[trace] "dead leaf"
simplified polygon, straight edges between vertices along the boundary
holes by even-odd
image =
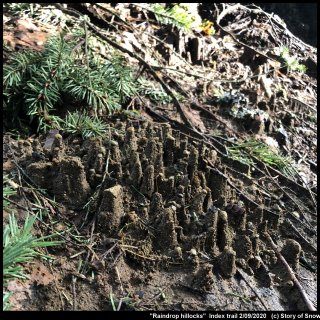
[[[270,99],[272,95],[272,91],[271,86],[273,84],[273,80],[268,78],[264,75],[261,75],[260,79],[260,83],[265,91],[269,99]]]
[[[206,133],[206,128],[200,116],[200,112],[190,108],[184,108],[184,111],[192,125],[198,130],[204,133],[205,131]]]
[[[49,133],[46,138],[44,146],[44,149],[49,150],[51,150],[51,148],[55,138],[55,135],[59,133],[59,130],[55,129],[53,129],[49,131]]]
[[[18,19],[16,22],[16,23],[18,30],[23,31],[27,30],[28,31],[34,32],[35,31],[40,31],[38,27],[34,24],[31,18],[26,18],[22,19]]]
[[[142,50],[141,46],[137,39],[136,38],[132,33],[128,32],[124,31],[126,32],[123,32],[124,39],[125,45],[128,45],[125,48],[129,50],[130,45],[131,46],[131,50],[132,48],[131,44],[140,50]]]
[[[32,266],[32,272],[30,276],[31,280],[36,282],[37,285],[47,285],[54,281],[54,277],[45,265],[41,262],[37,261]]]
[[[3,163],[3,171],[11,171],[15,166],[15,165],[10,159],[8,160],[7,161]]]
[[[7,218],[9,214],[6,210],[3,210],[3,220],[4,222]]]
[[[12,306],[11,310],[16,311],[23,310],[23,308],[21,304],[23,301],[31,298],[30,281],[31,280],[22,280],[24,281],[18,280],[13,280],[8,282],[8,288],[7,286],[8,291],[13,292],[13,294],[10,299],[9,302]]]
[[[7,181],[13,189],[18,189],[19,187],[19,185],[12,180],[10,179],[7,180]]]

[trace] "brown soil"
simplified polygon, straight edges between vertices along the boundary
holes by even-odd
[[[267,112],[272,120],[265,121],[258,117],[237,118],[226,114],[226,106],[222,104],[209,104],[204,90],[201,94],[203,100],[184,105],[187,116],[193,126],[185,126],[178,113],[145,108],[141,118],[114,116],[106,120],[110,128],[109,135],[103,138],[92,138],[84,141],[80,136],[65,136],[63,132],[17,140],[5,134],[4,167],[5,172],[17,171],[25,181],[16,199],[20,220],[37,196],[41,207],[47,209],[37,233],[62,232],[64,245],[46,249],[55,259],[49,263],[43,261],[28,265],[29,281],[12,283],[13,290],[21,294],[14,297],[15,310],[113,310],[112,301],[119,310],[234,310],[242,311],[259,310],[308,310],[307,305],[286,269],[265,235],[270,235],[281,253],[297,276],[309,299],[316,307],[317,295],[317,244],[315,204],[312,197],[316,192],[310,181],[316,178],[306,160],[315,161],[316,153],[314,126],[306,123],[308,112],[301,114],[302,105],[284,97],[255,96],[254,90],[246,88],[247,94],[256,100],[259,109]],[[281,121],[286,124],[287,137],[278,137],[279,146],[285,145],[290,154],[311,152],[304,158],[308,188],[300,181],[289,178],[258,160],[253,167],[230,158],[225,152],[225,146],[230,146],[233,138],[254,136],[258,138],[281,135],[271,126]],[[302,92],[303,81],[315,81],[305,75],[298,80],[292,79]],[[211,130],[220,130],[224,135],[213,136]],[[35,191],[30,186],[46,189],[46,193]],[[162,116],[162,121],[155,117],[155,112]],[[217,68],[223,68],[223,60]],[[302,128],[297,135],[296,127]]]

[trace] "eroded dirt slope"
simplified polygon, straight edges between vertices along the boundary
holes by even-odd
[[[92,241],[95,253],[90,259],[87,278],[77,280],[82,295],[89,290],[89,295],[98,295],[89,309],[105,308],[108,304],[104,299],[111,288],[115,298],[129,293],[131,302],[143,308],[148,308],[148,300],[152,309],[200,309],[238,310],[291,309],[298,303],[299,309],[305,308],[300,296],[264,235],[265,231],[276,239],[280,250],[294,270],[299,270],[301,276],[309,280],[313,275],[313,271],[300,266],[299,259],[305,257],[316,268],[316,247],[314,230],[308,226],[316,222],[311,215],[305,223],[289,218],[288,210],[295,211],[294,190],[291,198],[283,202],[274,197],[266,207],[264,192],[256,187],[255,181],[264,177],[246,167],[232,171],[228,158],[220,157],[212,146],[170,128],[169,124],[155,124],[145,121],[115,123],[111,139],[94,138],[83,142],[78,138],[64,140],[60,134],[56,134],[50,150],[42,149],[37,139],[33,139],[32,146],[38,145],[37,153],[45,153],[45,160],[36,160],[30,142],[16,143],[17,152],[21,152],[19,159],[27,174],[35,184],[53,194],[56,200],[65,205],[63,209],[54,209],[61,223],[73,221],[81,233],[95,225]],[[76,262],[67,257],[79,249],[67,243],[64,250],[53,250],[56,258],[52,269],[59,273],[76,268]],[[32,301],[42,303],[38,295],[47,294],[46,301],[52,301],[55,290],[49,288],[54,284],[34,290],[35,296]],[[306,290],[315,300],[315,292],[306,280]],[[159,293],[162,289],[167,299],[154,299]],[[89,222],[85,229],[80,228],[85,216]],[[94,281],[89,278],[90,270],[96,274]],[[62,283],[68,288],[67,276]],[[84,204],[88,205],[88,211],[82,210]],[[78,296],[79,302],[85,299]],[[243,197],[241,190],[246,190]],[[137,298],[139,292],[143,297]],[[41,306],[46,309],[51,306]]]
[[[171,46],[171,51],[159,42],[157,49],[164,65],[179,65],[184,74],[163,71],[161,79],[187,98],[182,102],[160,106],[144,101],[135,104],[140,116],[117,115],[106,119],[110,129],[106,136],[86,140],[54,130],[49,133],[18,140],[6,133],[4,143],[4,171],[15,171],[20,185],[17,212],[21,219],[30,208],[30,200],[38,199],[40,207],[48,210],[37,232],[61,231],[65,245],[47,250],[55,259],[49,264],[42,262],[29,266],[30,281],[12,283],[12,290],[19,293],[15,298],[16,309],[33,310],[113,310],[111,299],[120,310],[308,310],[308,301],[316,307],[317,260],[316,169],[316,110],[315,49],[307,47],[301,54],[301,43],[284,30],[280,22],[270,27],[268,17],[258,12],[247,11],[240,7],[216,15],[217,26],[223,25],[215,37],[199,36],[188,38],[175,29],[158,31]],[[253,162],[245,163],[232,157],[229,149],[252,137],[267,143],[278,153],[292,157],[295,161],[295,173],[289,176],[252,155]],[[260,45],[276,46],[291,42],[294,50],[310,64],[309,73],[299,74],[277,69],[276,61],[267,59],[268,49],[261,51]],[[148,64],[152,60],[145,47],[138,50],[126,40],[129,32],[122,32],[124,46],[140,53]],[[307,296],[307,303],[280,258],[279,253],[289,264]],[[140,11],[129,7],[135,14],[132,23],[138,23]],[[282,36],[274,37],[274,29],[283,31]],[[252,22],[247,15],[252,12],[256,19]],[[127,55],[128,64],[135,60]],[[94,16],[103,9],[95,8]],[[223,93],[218,98],[215,89]]]

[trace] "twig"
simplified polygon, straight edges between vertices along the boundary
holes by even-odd
[[[16,202],[7,197],[3,196],[3,199],[13,204],[20,209],[25,211],[29,213],[30,213],[30,210],[22,206]]]
[[[203,134],[201,134],[197,131],[196,130],[185,125],[173,119],[172,119],[160,114],[153,110],[153,108],[146,106],[145,108],[146,110],[152,117],[162,121],[168,122],[171,124],[172,128],[174,128],[183,133],[187,137],[196,141],[202,141],[206,144],[209,145],[216,150],[219,155],[222,156],[226,155],[226,149],[224,145],[218,141],[213,137],[207,137],[212,141],[210,142],[205,140]]]
[[[232,176],[236,175],[241,176],[243,180],[242,180],[243,182],[245,178],[248,182],[249,180],[249,184],[252,183],[256,185],[261,193],[265,196],[271,198],[278,200],[278,197],[273,194],[269,193],[270,190],[267,189],[261,185],[252,178],[247,175],[244,173],[236,170],[226,164],[226,169],[234,175]]]
[[[55,229],[53,227],[46,223],[37,216],[35,214],[33,211],[27,208],[22,206],[16,202],[8,198],[3,197],[5,198],[5,199],[16,206],[20,209],[34,216],[36,216],[36,220],[41,223],[41,224],[47,228],[52,232],[53,232],[63,239],[64,241],[69,243],[73,245],[80,246],[84,246],[84,245],[74,242],[71,240],[67,238],[61,233],[57,233]],[[39,207],[41,206],[36,206]]]
[[[187,64],[192,68],[193,68],[192,64],[191,64],[186,60],[177,52],[169,45],[165,42],[157,37],[147,32],[145,33],[152,38],[153,38],[157,41],[161,43],[167,48],[175,55],[180,58],[183,62]],[[177,70],[175,69],[170,69],[173,70]],[[138,34],[141,35],[141,33]]]
[[[258,8],[260,14],[260,12],[264,13],[267,17],[276,36],[278,41],[280,42],[278,43],[277,43],[280,47],[284,47],[284,46],[281,40],[280,39],[280,38],[276,29],[272,20],[274,19],[273,17],[273,13],[270,15],[264,11],[259,7],[253,4],[251,5],[256,6],[254,7]],[[274,38],[273,36],[273,40],[276,42]]]
[[[141,255],[130,250],[124,248],[124,251],[128,252],[143,259],[154,261],[157,261],[157,259],[156,259],[142,255]]]
[[[71,306],[72,308],[73,305],[71,301],[70,300],[70,299],[64,291],[62,291],[62,294]]]
[[[269,172],[279,176],[279,179],[282,180],[283,184],[288,185],[292,188],[296,190],[298,193],[310,196],[311,200],[314,196],[311,190],[310,191],[306,188],[283,174],[278,170],[272,167],[256,157],[255,155],[250,154],[250,155],[255,162],[263,168],[263,169],[268,168]]]
[[[104,253],[103,252],[102,257],[103,259],[107,257],[107,255],[109,255],[118,245],[117,241],[113,246]]]
[[[111,40],[105,36],[91,24],[89,24],[90,27],[94,32],[108,43],[119,50],[128,54],[132,57],[136,59],[148,69],[151,74],[155,79],[157,81],[161,84],[166,93],[171,96],[172,99],[180,114],[183,121],[191,127],[193,127],[192,126],[181,105],[171,90],[164,82],[161,78],[149,64],[143,59],[133,52],[130,51],[117,44],[117,43]]]
[[[120,285],[120,287],[123,297],[125,293],[124,292],[124,291],[121,280],[119,272],[117,266],[115,266],[115,268],[117,275]]]
[[[311,226],[309,220],[306,218],[300,206],[293,197],[289,196],[289,195],[284,189],[275,179],[270,173],[266,165],[265,167],[266,172],[267,170],[268,176],[269,177],[270,177],[275,185],[283,191],[286,196],[294,202],[302,216],[303,216],[309,225],[310,228]]]
[[[301,240],[315,252],[313,253],[317,253],[317,248],[314,247],[299,231],[293,224],[289,219],[285,219],[284,223],[286,224],[286,230],[288,227],[290,228],[295,232],[296,236],[300,238],[300,240]]]
[[[296,277],[292,269],[287,262],[283,256],[278,250],[270,235],[266,232],[264,234],[265,236],[269,241],[273,250],[284,265],[292,281],[293,281],[301,295],[309,311],[317,311],[316,308],[315,308],[304,290]]]
[[[76,311],[77,310],[76,295],[76,290],[75,286],[77,279],[75,276],[72,276],[72,285],[73,301],[73,311]]]
[[[92,261],[94,257],[98,262],[100,260],[96,253],[95,252],[92,248],[92,246],[93,246],[97,243],[95,242],[89,245],[86,245],[86,247],[92,254],[91,261]]]
[[[90,236],[90,240],[89,245],[86,245],[86,246],[88,250],[86,258],[84,264],[83,270],[84,272],[87,264],[88,264],[90,255],[90,251],[92,254],[92,247],[94,244],[92,240],[93,240],[93,234],[95,227],[96,222],[94,219],[91,227]]]
[[[143,303],[143,305],[146,305],[151,302],[163,295],[163,290],[159,288],[160,292],[156,294],[152,297]],[[139,306],[144,307],[141,305],[143,301],[138,302],[136,305],[135,303],[135,307],[141,307]]]
[[[255,295],[258,299],[265,309],[267,312],[268,308],[267,307],[256,291],[254,289],[246,279],[244,275],[241,270],[240,271],[237,267],[237,272],[244,281],[254,293]]]
[[[18,163],[10,144],[9,142],[8,145],[8,146],[10,150],[13,157],[12,161],[18,169],[18,173],[20,173],[21,171],[22,175],[27,179],[23,179],[28,183],[29,186],[31,182],[31,184],[38,189],[38,192],[45,196],[46,196],[46,193],[40,189],[40,188],[33,180],[23,169]],[[22,182],[20,181],[20,185],[22,185]],[[19,178],[20,179],[20,175]],[[28,181],[29,179],[29,183]]]
[[[118,260],[122,254],[122,251],[119,251],[119,252],[116,257],[115,257],[113,262],[111,263],[110,267],[111,267],[115,266]]]
[[[215,120],[223,124],[224,126],[238,137],[240,136],[238,132],[233,129],[227,122],[218,116],[216,115],[212,112],[201,106],[195,102],[192,102],[191,105],[193,107],[195,107],[201,111],[205,113]]]
[[[315,211],[315,215],[317,215],[317,203],[315,199],[314,195],[309,186],[308,183],[305,183],[305,187],[308,191],[312,200],[312,201],[314,205]],[[295,167],[292,167],[295,172],[300,178],[303,181],[301,178],[301,176],[299,172],[297,171]]]
[[[293,35],[288,29],[284,23],[284,25],[280,23],[279,22],[279,21],[274,18],[274,14],[273,13],[271,14],[267,13],[264,11],[259,7],[257,5],[251,4],[253,6],[257,8],[258,8],[259,12],[261,12],[266,15],[269,19],[269,22],[272,19],[277,26],[279,26],[284,30],[281,30],[282,33],[286,33],[289,37],[293,38],[295,41],[312,50],[314,50],[316,49],[312,46],[308,44],[307,44],[300,39]]]
[[[231,292],[226,292],[225,295],[234,297],[238,298],[244,302],[247,303],[251,302],[250,301],[250,300],[244,296],[241,295],[237,293]]]
[[[233,184],[227,176],[214,166],[214,165],[210,160],[206,160],[209,165],[210,163],[210,169],[214,171],[216,173],[225,178],[227,183],[234,189],[236,190],[238,194],[239,194],[246,200],[252,204],[256,207],[260,207],[260,205],[253,200],[251,199],[243,193],[240,189],[233,185]],[[263,208],[264,211],[269,213],[275,216],[277,216],[279,215],[265,208]]]
[[[252,11],[246,7],[241,5],[242,4],[237,4],[235,5],[229,6],[229,7],[225,9],[220,13],[218,14],[217,18],[216,23],[221,29],[232,37],[234,41],[246,48],[264,57],[269,60],[275,61],[277,61],[272,58],[268,56],[248,45],[238,40],[232,32],[226,30],[225,28],[221,27],[220,22],[224,16],[225,16],[233,11],[237,9],[244,9],[248,11]]]
[[[106,7],[101,4],[97,3],[94,3],[95,6],[101,9],[106,11],[111,14],[117,17],[117,19],[118,19],[132,31],[134,32],[134,28],[128,23],[125,20],[121,18],[119,14],[117,14],[116,10],[111,10],[111,9]],[[100,12],[96,11],[100,19],[109,24],[99,13]],[[104,4],[103,5],[107,5],[107,3],[102,3]]]
[[[133,58],[137,60],[148,69],[150,73],[154,78],[154,79],[160,83],[168,95],[170,95],[181,116],[182,120],[191,127],[192,126],[181,105],[171,90],[164,82],[161,78],[155,71],[151,65],[150,65],[142,58],[135,53],[123,47],[109,38],[103,34],[91,23],[87,22],[87,24],[94,33],[115,48],[127,54]],[[61,6],[57,4],[60,10],[64,11],[70,14],[75,15],[80,18],[81,14],[74,10],[66,9]]]

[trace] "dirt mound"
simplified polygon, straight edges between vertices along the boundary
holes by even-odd
[[[137,288],[143,288],[144,297],[141,301],[130,294],[131,305],[140,306],[158,293],[156,287],[166,289],[166,300],[158,305],[154,302],[152,307],[157,309],[172,308],[183,310],[185,305],[201,311],[205,304],[220,310],[229,309],[230,298],[234,310],[246,310],[283,309],[284,305],[303,304],[295,288],[289,285],[290,281],[275,252],[269,249],[264,233],[268,232],[276,237],[282,236],[280,230],[284,220],[281,207],[273,211],[254,206],[255,201],[261,203],[262,199],[257,189],[246,199],[228,184],[229,179],[223,173],[227,169],[216,151],[202,141],[191,138],[165,124],[153,124],[146,121],[130,122],[112,126],[113,133],[108,139],[94,138],[82,142],[78,137],[65,142],[60,134],[56,134],[50,148],[43,149],[41,145],[45,146],[45,137],[40,141],[34,140],[32,144],[43,158],[37,157],[34,150],[26,152],[25,143],[17,144],[22,166],[37,185],[48,190],[52,196],[67,207],[76,210],[78,222],[96,223],[97,232],[95,251],[100,253],[92,262],[93,269],[112,286],[115,297],[125,290],[136,294]],[[302,250],[311,251],[304,242],[287,239],[281,252],[293,269],[297,269],[299,260],[304,255]],[[238,179],[237,184],[242,189],[249,182]],[[92,309],[101,307],[101,299],[97,298]],[[84,205],[89,207],[89,216],[81,209]],[[87,278],[81,286],[93,286]],[[105,286],[99,286],[98,292],[105,290]],[[91,190],[95,190],[94,196],[90,198]],[[264,301],[257,299],[261,293]],[[193,295],[206,298],[200,300]],[[173,301],[185,301],[180,304]],[[239,268],[246,271],[240,273]],[[115,278],[114,270],[118,270]]]
[[[73,22],[86,13],[92,22],[86,21],[86,38],[90,34],[97,42],[94,49],[105,59],[106,47],[117,48],[129,65],[139,64],[138,76],[144,73],[162,87],[161,91],[151,91],[162,103],[157,103],[148,96],[131,97],[126,108],[111,116],[99,114],[107,128],[101,137],[83,139],[80,134],[68,134],[62,129],[16,141],[11,134],[5,135],[4,152],[4,171],[12,172],[19,185],[19,193],[12,203],[21,218],[36,207],[41,211],[41,224],[37,230],[38,234],[59,232],[63,243],[60,247],[49,248],[47,253],[55,258],[52,262],[29,267],[30,281],[10,284],[19,292],[16,308],[27,310],[233,310],[241,311],[274,310],[313,310],[316,305],[317,257],[316,169],[317,142],[316,137],[316,50],[293,36],[282,21],[254,6],[216,4],[207,8],[209,16],[214,16],[214,30],[210,21],[188,34],[175,26],[158,27],[161,16],[148,7],[137,4],[81,4],[55,5],[57,11],[72,16]],[[11,34],[20,21],[10,20],[5,22],[11,46],[15,47]],[[307,72],[301,72],[300,60],[309,66]],[[88,44],[86,39],[80,39],[79,46]],[[22,31],[32,38],[28,27]],[[289,55],[284,46],[291,47]],[[172,13],[169,5],[166,14]]]

